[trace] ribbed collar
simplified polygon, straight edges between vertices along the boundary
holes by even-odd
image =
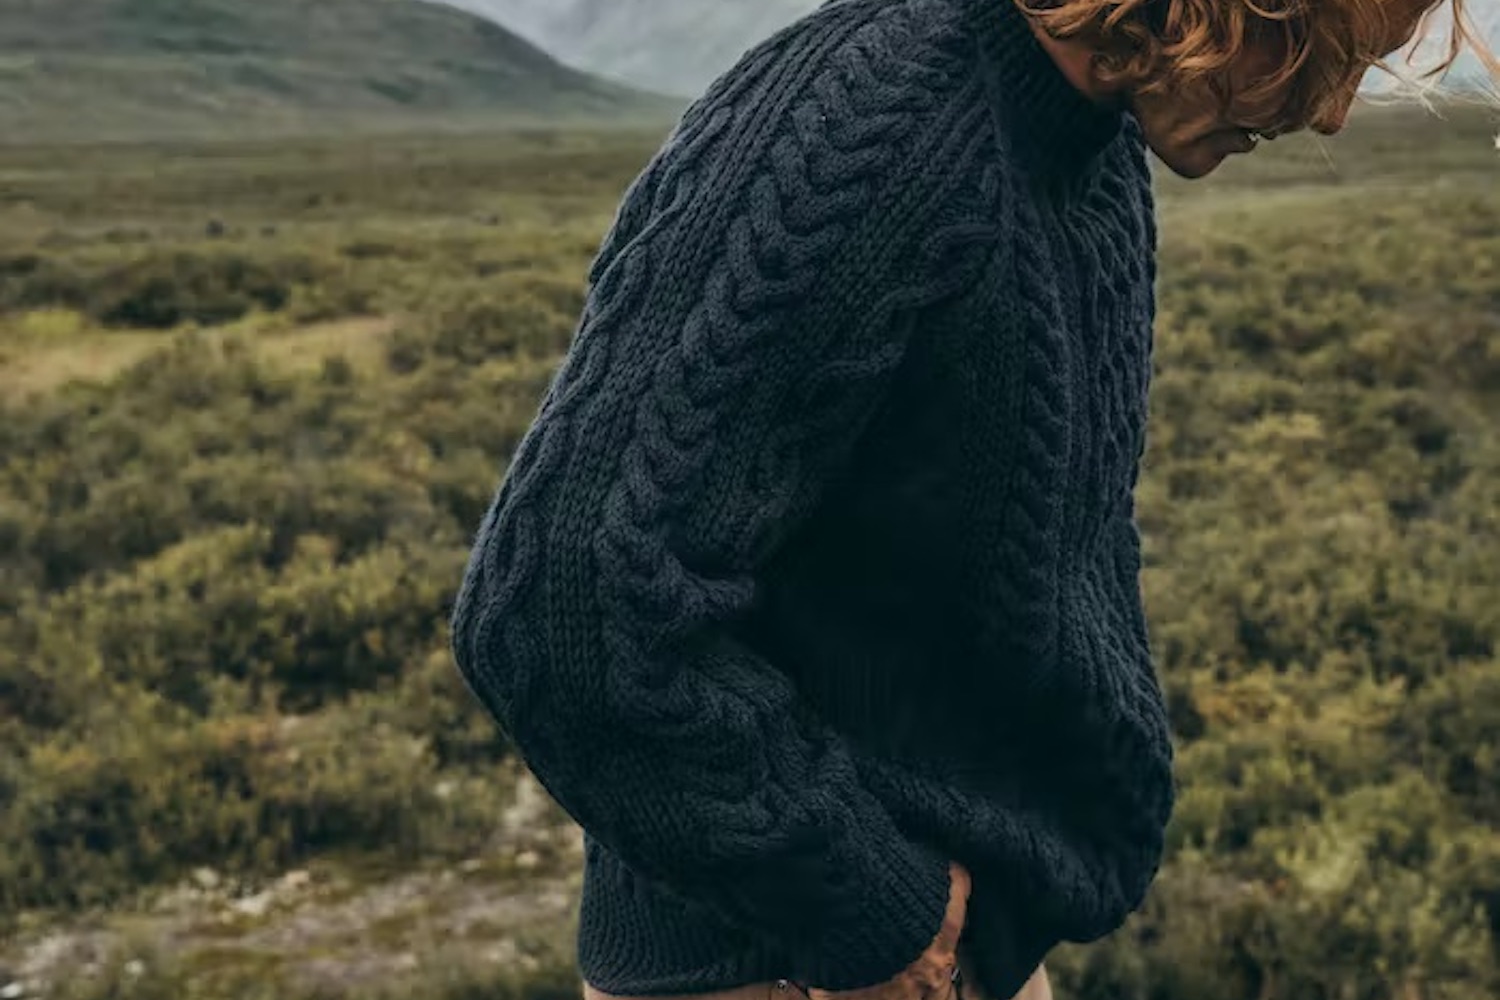
[[[1019,152],[1042,174],[1077,175],[1116,137],[1126,115],[1124,105],[1108,106],[1095,103],[1074,87],[1032,32],[1029,21],[1012,0],[959,0],[970,16],[994,90],[992,97],[1009,127],[1008,131]]]

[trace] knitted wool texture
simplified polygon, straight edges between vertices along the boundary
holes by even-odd
[[[630,995],[708,991],[781,976],[839,991],[890,979],[930,945],[945,913],[950,858],[974,874],[965,938],[986,993],[1010,997],[1057,942],[1093,940],[1120,926],[1155,877],[1172,804],[1171,747],[1142,612],[1133,492],[1145,441],[1156,237],[1144,143],[1130,116],[1086,102],[1064,79],[1007,0],[833,0],[750,51],[694,104],[627,192],[593,266],[576,335],[483,520],[453,616],[453,648],[461,673],[550,793],[587,831],[577,959],[584,978],[606,992]]]

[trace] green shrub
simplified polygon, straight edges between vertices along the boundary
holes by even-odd
[[[109,709],[95,708],[71,732],[33,743],[20,760],[24,781],[12,784],[0,823],[0,838],[12,848],[0,859],[0,907],[96,905],[126,898],[137,886],[179,880],[197,865],[210,865],[267,876],[328,849],[459,858],[481,849],[492,836],[505,791],[493,777],[441,776],[427,734],[404,733],[383,720],[379,704],[371,699],[306,717],[249,711],[249,701],[229,683],[218,685],[222,705],[209,719],[197,718],[131,686],[99,680],[97,689],[109,694]]]
[[[312,534],[298,535],[291,552],[282,557],[273,528],[254,525],[203,532],[124,573],[81,584],[22,611],[19,627],[34,636],[27,650],[44,672],[66,675],[79,662],[98,662],[122,682],[143,685],[161,696],[199,712],[206,711],[208,691],[215,675],[275,683],[288,710],[309,710],[394,675],[438,641],[455,574],[462,572],[465,552],[454,548],[429,550],[390,545],[346,558],[333,541]]]
[[[188,321],[210,326],[238,319],[256,307],[273,312],[287,304],[293,282],[311,280],[310,269],[301,264],[274,269],[237,255],[204,256],[179,252],[167,257],[133,261],[102,274],[93,293],[92,313],[107,326],[168,329]]]
[[[280,148],[227,170],[223,150],[199,163],[114,149],[94,188],[24,163],[8,176],[39,215],[0,246],[0,315],[58,308],[3,326],[7,358],[98,332],[89,324],[204,325],[274,309],[227,334],[183,329],[112,379],[45,392],[21,406],[0,395],[0,843],[0,922],[23,906],[109,904],[203,864],[253,876],[319,854],[356,852],[401,865],[417,854],[456,858],[487,843],[506,795],[495,765],[515,753],[452,668],[444,622],[475,530],[578,325],[586,265],[620,191],[655,143],[613,146],[554,135],[547,140],[396,142],[360,150]],[[1444,154],[1386,134],[1417,183],[1395,190],[1353,182],[1382,167],[1346,159],[1336,184],[1289,146],[1228,198],[1166,197],[1150,447],[1139,493],[1146,604],[1177,741],[1180,792],[1166,862],[1144,910],[1108,939],[1049,957],[1060,1000],[1459,1000],[1500,994],[1500,745],[1500,434],[1500,216],[1487,131],[1478,179],[1425,184]],[[447,958],[391,995],[576,997],[572,975],[500,981]],[[377,343],[339,342],[330,360],[303,357],[291,325],[354,312],[390,316],[397,332]],[[77,986],[79,996],[213,992],[189,971]],[[201,241],[205,217],[224,223]]]
[[[505,288],[503,283],[500,288],[443,305],[430,321],[433,332],[431,347],[432,353],[469,364],[481,364],[493,359],[520,356],[548,358],[561,354],[569,346],[577,317],[576,313],[562,311],[558,305],[573,305],[557,295],[550,301],[538,293],[535,284],[523,291]]]

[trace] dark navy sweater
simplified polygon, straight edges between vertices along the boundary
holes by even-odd
[[[1141,603],[1133,493],[1144,445],[1152,332],[1155,233],[1147,158],[1139,126],[1126,112],[1090,103],[1067,83],[1008,0],[833,0],[748,52],[695,102],[627,192],[593,266],[576,335],[483,520],[451,622],[458,668],[547,790],[587,831],[577,956],[583,977],[604,992],[633,995],[714,990],[781,976],[835,991],[884,982],[915,960],[939,932],[951,859],[974,875],[965,939],[983,990],[1009,998],[1056,943],[1100,938],[1138,907],[1158,867],[1173,799],[1172,752]]]

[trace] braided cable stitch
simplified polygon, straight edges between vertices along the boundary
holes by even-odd
[[[1156,234],[1141,135],[1072,92],[1010,4],[993,0],[833,0],[752,50],[696,102],[630,186],[592,266],[577,332],[482,522],[452,618],[453,650],[462,675],[554,798],[586,831],[579,967],[594,987],[619,995],[696,992],[770,979],[841,991],[888,981],[932,943],[947,906],[949,860],[961,860],[975,876],[967,929],[976,991],[1011,996],[1059,940],[1092,940],[1116,928],[1141,901],[1160,857],[1173,795],[1165,711],[1151,664],[1139,590],[1140,548],[1132,497],[1144,444]]]
[[[949,8],[936,0],[889,3],[847,32],[811,33],[776,41],[804,49],[744,78],[735,100],[700,109],[633,186],[595,273],[584,320],[484,524],[455,614],[454,650],[465,676],[558,803],[631,868],[785,944],[803,978],[832,990],[888,979],[924,950],[941,922],[948,894],[947,859],[903,836],[859,780],[848,752],[830,731],[811,731],[792,709],[796,693],[783,675],[721,630],[754,601],[756,563],[812,508],[901,360],[917,310],[955,290],[975,269],[956,265],[994,240],[996,228],[969,220],[931,231],[920,224],[964,172],[934,175],[934,184],[890,182],[918,176],[913,161],[972,162],[983,142],[975,103],[947,101],[963,35],[931,30]],[[695,529],[689,546],[676,529],[689,521]],[[755,490],[740,488],[753,469]]]

